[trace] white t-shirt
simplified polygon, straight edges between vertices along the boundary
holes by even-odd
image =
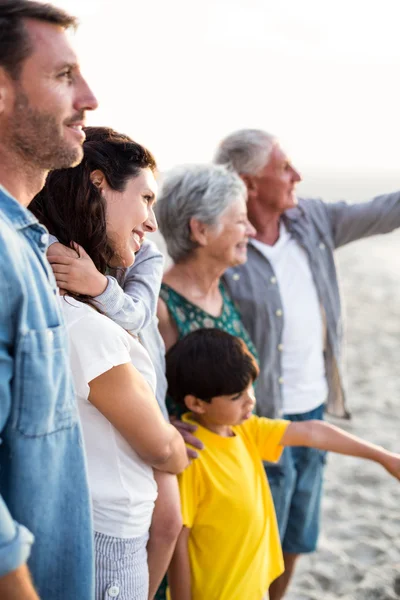
[[[283,414],[304,413],[313,410],[326,401],[328,390],[323,353],[324,347],[324,327],[321,308],[306,252],[289,233],[281,222],[279,239],[272,247],[252,238],[251,243],[264,254],[269,261],[275,273],[281,297],[284,323],[282,340]]]
[[[89,481],[93,510],[94,531],[107,535],[122,538],[133,538],[142,536],[148,532],[157,495],[157,488],[152,468],[146,464],[142,460],[113,426],[88,400],[89,392],[89,382],[113,367],[131,362],[144,377],[154,393],[156,383],[155,372],[147,352],[140,342],[107,317],[99,313],[89,306],[67,297],[60,299],[69,335],[70,359],[81,421],[87,460]]]

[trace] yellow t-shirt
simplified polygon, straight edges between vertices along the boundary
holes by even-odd
[[[218,435],[198,425],[195,435],[204,443],[204,448],[186,470],[178,477],[182,506],[183,524],[191,530],[189,538],[189,550],[192,584],[192,600],[261,600],[268,590],[271,582],[283,572],[283,559],[273,502],[262,461],[277,462],[284,448],[279,443],[290,422],[282,420],[272,420],[253,416],[243,424],[232,428],[236,436],[227,438]],[[190,422],[190,415],[184,415],[183,419]]]

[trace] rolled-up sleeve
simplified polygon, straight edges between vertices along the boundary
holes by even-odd
[[[0,578],[15,570],[28,561],[34,537],[24,526],[17,523],[13,520],[2,498],[0,496]]]

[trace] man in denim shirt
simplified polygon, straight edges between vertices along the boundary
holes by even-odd
[[[343,202],[327,204],[319,200],[297,200],[294,189],[301,178],[273,136],[258,130],[240,130],[225,138],[217,151],[215,162],[230,164],[241,176],[248,188],[248,217],[258,234],[249,244],[247,264],[227,271],[225,284],[240,310],[243,321],[257,349],[260,360],[260,375],[256,385],[257,413],[262,416],[286,418],[295,421],[322,419],[324,407],[335,416],[347,417],[340,361],[342,336],[341,304],[334,255],[335,248],[364,237],[389,232],[400,226],[400,193],[381,196],[363,204],[349,205]],[[286,449],[279,465],[266,467],[277,515],[285,561],[285,572],[271,587],[270,600],[279,600],[283,597],[299,555],[314,551],[317,543],[324,462],[324,454],[314,449]]]
[[[83,136],[81,128],[86,110],[94,109],[97,103],[81,74],[73,51],[64,30],[76,24],[74,18],[51,6],[24,0],[7,0],[0,7],[0,383],[0,598],[24,600],[92,599],[92,537],[89,500],[82,444],[69,368],[66,335],[57,302],[55,281],[46,259],[47,232],[25,207],[41,188],[50,169],[69,167],[81,161]]]

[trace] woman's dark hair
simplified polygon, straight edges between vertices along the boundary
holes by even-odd
[[[50,4],[25,0],[1,0],[0,5],[0,66],[4,67],[14,79],[18,79],[22,64],[26,58],[28,58],[32,51],[32,43],[24,24],[24,19],[32,19],[60,26],[66,29],[72,27],[76,27],[77,23],[76,18],[68,14],[64,11]]]
[[[174,401],[184,406],[184,396],[191,395],[210,403],[213,397],[242,393],[258,376],[259,368],[255,359],[242,339],[233,336],[223,331],[212,328],[208,329],[204,328],[195,331],[187,335],[176,343],[166,354],[166,373],[168,384],[168,393]]]
[[[150,152],[127,136],[105,127],[85,127],[86,139],[83,145],[84,154],[82,162],[74,168],[56,170],[50,173],[43,189],[34,199],[29,207],[41,223],[64,245],[73,247],[72,242],[80,244],[92,259],[98,270],[104,274],[107,270],[110,260],[115,254],[108,242],[106,226],[106,202],[100,190],[91,180],[91,173],[96,170],[101,170],[110,188],[120,192],[124,191],[128,180],[139,175],[141,170],[148,168],[154,172],[156,168],[155,159]]]

